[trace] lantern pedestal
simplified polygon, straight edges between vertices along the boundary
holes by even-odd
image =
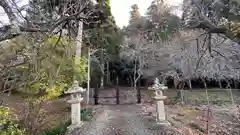
[[[76,81],[74,81],[73,85],[68,91],[64,92],[67,93],[71,94],[71,99],[67,101],[70,105],[71,103],[71,125],[67,128],[70,130],[72,130],[76,128],[78,128],[84,123],[81,120],[81,103],[83,100],[82,96],[81,98],[81,93],[85,91],[85,89],[82,89],[84,88],[78,86],[78,82]]]
[[[156,96],[153,98],[156,104],[156,110],[157,114],[156,119],[157,124],[165,125],[169,125],[170,123],[166,121],[166,117],[164,103],[164,99],[168,98],[165,96]]]
[[[168,89],[167,88],[167,87],[159,83],[159,82],[158,78],[156,78],[152,87],[148,88],[151,90],[155,91],[155,96],[153,98],[154,102],[155,100],[156,108],[156,114],[157,112],[156,120],[157,124],[166,125],[170,125],[170,123],[166,120],[165,109],[164,105],[164,101],[167,97],[168,96],[163,96],[163,94],[162,90]]]
[[[83,100],[83,98],[79,98],[81,99],[72,99],[67,101],[70,105],[71,103],[71,123],[72,125],[70,126],[74,127],[83,125],[82,124],[81,117],[81,103]]]

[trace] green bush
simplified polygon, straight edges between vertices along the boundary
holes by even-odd
[[[22,130],[18,128],[18,124],[17,124],[14,122],[13,121],[10,117],[10,109],[8,107],[0,106],[0,135],[24,135],[24,130]]]
[[[86,109],[82,109],[81,112],[81,120],[84,121],[89,121],[91,118],[92,112],[92,108],[84,108]]]
[[[71,123],[70,119],[69,121],[68,121],[65,123],[60,123],[59,126],[53,128],[44,132],[43,135],[64,135],[66,133],[67,129],[67,128]],[[86,109],[81,109],[81,120],[84,121],[89,121],[91,119],[92,109],[90,108],[84,108]]]
[[[22,38],[17,38],[11,41],[7,44],[8,48],[13,48],[8,50],[4,48],[0,54],[0,64],[5,63],[0,69],[3,73],[0,77],[4,80],[12,80],[7,82],[5,89],[10,89],[31,97],[35,97],[43,99],[50,99],[58,97],[67,89],[71,86],[73,78],[79,81],[79,84],[86,82],[87,72],[86,70],[87,64],[86,58],[82,57],[75,57],[75,43],[66,36],[62,36],[60,40],[58,36],[49,36],[48,38],[44,38],[42,42],[37,42],[33,39],[34,40],[26,40]],[[7,68],[10,61],[14,61],[16,59],[11,59],[20,56],[24,56],[24,63],[15,66],[11,66],[11,68]],[[3,88],[3,82],[0,82]]]
[[[65,123],[61,123],[56,127],[51,129],[44,132],[43,135],[64,135],[66,133],[67,129],[67,128],[71,123],[71,121],[69,120]]]

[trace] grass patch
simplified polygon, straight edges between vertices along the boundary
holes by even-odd
[[[177,98],[175,97],[171,97],[164,100],[164,102],[165,105],[174,105],[180,102],[181,101]]]
[[[210,104],[215,105],[219,105],[219,106],[223,105],[227,105],[232,104],[231,95],[229,90],[225,89],[208,89],[208,93],[209,99]],[[197,90],[191,90],[193,91],[188,90],[184,90],[183,95],[183,100],[185,104],[198,105],[207,105],[207,101],[206,94],[204,89],[199,89]],[[164,91],[164,95],[168,97],[166,100],[166,103],[169,104],[176,104],[176,102],[182,102],[181,97],[178,97],[176,93],[180,90],[173,90],[169,89],[169,90]],[[233,98],[236,103],[240,103],[240,92],[237,90],[232,90]],[[175,100],[174,98],[179,98],[177,99],[179,100]]]
[[[195,129],[201,131],[199,132],[205,133],[206,130],[198,125],[198,124],[193,123],[189,123],[189,126]]]
[[[85,108],[81,109],[81,120],[83,121],[87,121],[91,120],[92,116],[92,108]],[[67,108],[68,111],[71,111],[71,107],[69,105]]]
[[[45,131],[42,135],[64,135],[67,131],[67,127],[71,124],[71,120],[68,120],[68,121],[64,123],[65,122],[61,122],[58,126],[51,129]],[[91,120],[92,112],[92,108],[83,108],[85,109],[81,109],[81,120],[84,121],[89,121]]]
[[[83,108],[85,109],[81,109],[81,120],[84,121],[90,121],[92,117],[92,108]]]
[[[64,123],[62,122],[56,127],[45,131],[42,135],[63,135],[67,132],[67,128],[71,123],[71,122],[69,119],[68,121]]]

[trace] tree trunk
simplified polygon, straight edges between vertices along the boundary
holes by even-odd
[[[79,59],[81,58],[81,52],[82,38],[82,34],[83,22],[81,21],[79,21],[79,25],[78,32],[76,39],[77,40],[76,47],[75,61],[74,65],[75,63],[74,67],[77,68],[78,68],[78,66],[80,63]],[[76,80],[76,76],[74,74],[74,80]]]
[[[179,83],[179,81],[174,78],[173,80],[174,82],[174,88],[177,89],[179,88],[177,87]]]
[[[88,78],[87,83],[87,87],[86,100],[87,104],[89,104],[89,100],[90,96],[89,98],[90,88],[90,72],[91,68],[90,70],[91,62],[90,50],[90,46],[88,49],[88,75],[87,80]]]
[[[232,103],[233,105],[235,103],[234,100],[232,91],[230,82],[228,82],[230,81],[226,79],[228,86],[227,85],[228,93],[230,93],[230,95]]]
[[[132,88],[134,86],[134,82],[132,77],[131,74],[127,74],[129,75],[130,85]]]
[[[184,84],[183,86],[184,82],[182,81],[177,81],[175,82],[176,84],[177,94],[177,98],[182,100],[183,102],[183,94]]]
[[[221,90],[222,88],[221,80],[219,80],[218,78],[218,83]]]
[[[138,83],[137,92],[137,96],[136,94],[137,98],[137,103],[140,104],[141,102],[141,96],[140,83],[140,79],[138,79]]]
[[[116,84],[118,87],[119,83],[119,80],[117,75],[116,80]]]
[[[234,88],[237,89],[238,89],[238,80],[237,82],[234,78],[233,82],[234,80]]]
[[[109,66],[109,61],[107,61],[107,84],[110,84],[110,79]]]
[[[146,81],[145,88],[147,91],[149,83],[150,79],[147,79]]]
[[[176,89],[177,93],[177,97],[175,98],[180,99],[181,99],[182,95],[181,89],[180,91],[178,88],[180,82],[176,79],[175,78],[173,79],[174,85],[175,90]]]
[[[181,99],[181,93],[182,95],[181,91],[182,90],[177,90],[177,99]]]
[[[207,85],[205,79],[204,77],[204,79],[202,78],[200,79],[203,81],[205,90],[206,97],[208,106],[210,105],[208,92]]]
[[[188,79],[188,82],[190,90],[192,90],[192,84],[190,79]]]
[[[101,59],[100,57],[101,61],[101,66],[102,70],[101,81],[100,87],[103,88],[104,88],[104,63],[103,52],[103,48],[101,51]]]
[[[134,90],[136,90],[137,83],[136,78],[137,68],[136,63],[136,59],[134,62]]]

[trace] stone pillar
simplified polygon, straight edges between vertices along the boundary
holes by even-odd
[[[84,98],[80,99],[68,100],[68,103],[71,104],[71,124],[73,125],[80,126],[82,124],[81,117],[81,104],[80,104],[83,99]]]
[[[67,93],[71,94],[71,99],[67,101],[70,105],[71,103],[71,126],[70,124],[69,128],[76,128],[81,126],[82,125],[81,116],[81,103],[83,100],[82,96],[81,98],[81,93],[85,91],[85,89],[82,89],[84,88],[78,86],[78,82],[76,81],[74,81],[73,85],[68,91],[64,92]]]
[[[156,120],[157,124],[169,125],[170,124],[166,119],[165,109],[164,104],[164,99],[168,98],[165,96],[163,96],[163,94],[162,90],[168,89],[167,88],[167,87],[159,83],[159,81],[157,77],[154,82],[154,85],[148,89],[156,91],[155,92],[155,96],[153,98],[156,104],[156,114],[157,112]]]
[[[164,104],[164,99],[168,98],[165,96],[155,96],[154,98],[156,105],[156,110],[157,114],[156,121],[157,123],[161,123],[166,121],[166,118]]]

